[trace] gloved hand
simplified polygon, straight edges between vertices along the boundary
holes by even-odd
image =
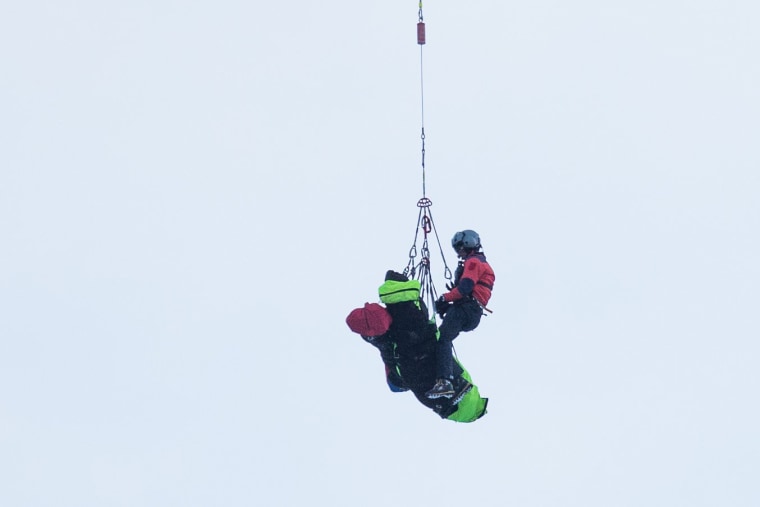
[[[404,392],[408,391],[410,389],[404,385],[403,386],[403,382],[399,382],[400,379],[392,379],[389,377],[387,377],[387,383],[390,390],[395,393]]]
[[[391,368],[387,364],[385,365],[386,375],[386,380],[389,387],[392,392],[404,392],[410,390],[405,384],[402,377],[396,370]]]
[[[443,319],[450,306],[450,303],[446,301],[442,295],[435,302],[435,309],[437,314]]]
[[[397,386],[388,381],[388,384],[389,388],[392,392],[397,393],[409,391],[409,388],[401,386]]]

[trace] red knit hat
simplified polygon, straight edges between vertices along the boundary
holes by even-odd
[[[346,322],[349,328],[354,332],[364,336],[380,336],[387,332],[393,319],[384,307],[376,303],[365,303],[364,307],[355,309],[346,317]]]

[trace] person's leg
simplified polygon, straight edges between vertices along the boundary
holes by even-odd
[[[449,397],[454,394],[453,380],[454,380],[453,340],[463,331],[470,331],[478,327],[482,314],[482,308],[473,300],[467,300],[453,305],[446,314],[439,329],[439,337],[436,347],[436,385],[425,394],[430,398]]]
[[[439,329],[439,337],[436,346],[436,383],[426,394],[427,398],[451,397],[454,393],[452,382],[454,378],[453,371],[454,366],[452,346],[452,342],[458,335],[462,329],[464,313],[462,312],[461,305],[454,304],[447,312]]]
[[[453,363],[452,342],[463,329],[463,318],[466,316],[462,309],[461,305],[453,305],[446,314],[439,329],[439,337],[436,350],[437,379],[453,379]]]
[[[436,353],[436,379],[444,379],[451,380],[453,377],[453,353],[451,340],[445,340],[441,339],[437,344]]]
[[[479,324],[484,311],[477,302],[471,299],[463,303],[461,307],[462,316],[461,317],[462,326],[461,331],[466,332],[474,330]]]

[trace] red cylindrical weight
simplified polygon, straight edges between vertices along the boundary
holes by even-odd
[[[417,25],[417,40],[418,44],[423,45],[425,44],[425,26],[424,22],[419,22]]]

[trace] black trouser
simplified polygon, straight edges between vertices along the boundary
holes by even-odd
[[[439,328],[440,334],[436,349],[437,363],[437,378],[453,379],[453,365],[452,342],[460,333],[470,331],[474,329],[478,326],[482,316],[482,309],[475,299],[467,298],[453,303],[447,312]]]

